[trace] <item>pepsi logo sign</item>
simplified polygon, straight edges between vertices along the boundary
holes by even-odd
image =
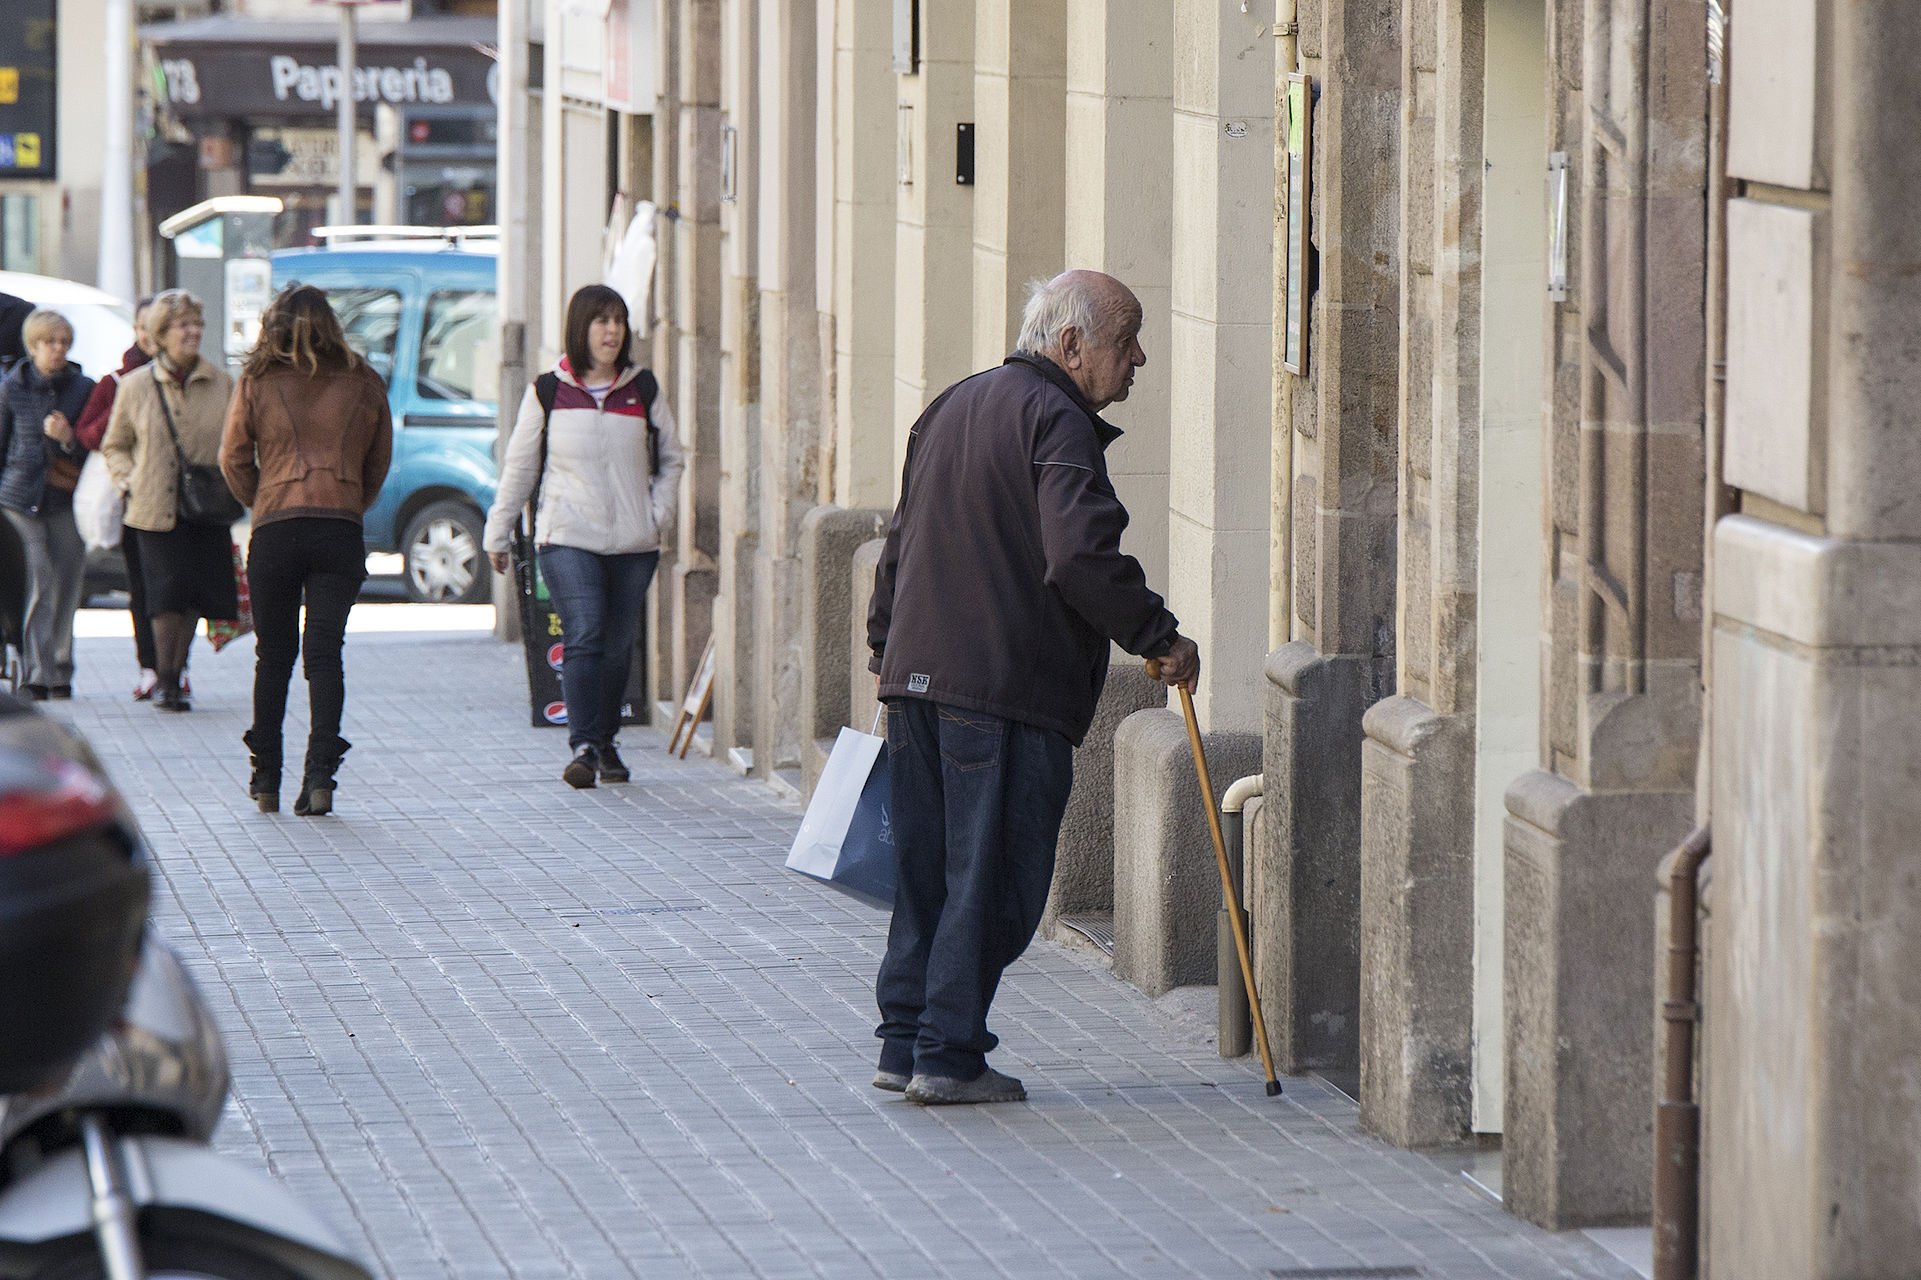
[[[567,713],[564,701],[554,701],[548,703],[543,710],[543,715],[550,724],[563,725],[567,723]]]
[[[550,646],[547,652],[547,662],[551,669],[558,671],[562,669],[564,657],[564,642],[556,642]]]

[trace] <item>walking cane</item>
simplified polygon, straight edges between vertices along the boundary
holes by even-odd
[[[1215,853],[1224,896],[1229,904],[1229,914],[1243,979],[1248,993],[1254,1035],[1266,1074],[1266,1092],[1269,1097],[1283,1093],[1273,1064],[1252,969],[1243,910],[1233,884],[1191,695],[1185,685],[1177,686],[1184,715],[1192,754]],[[1159,659],[1148,659],[1145,667],[1150,678],[1161,680]]]

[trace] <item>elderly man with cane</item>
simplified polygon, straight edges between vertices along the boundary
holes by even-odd
[[[1129,519],[1108,477],[1103,452],[1121,433],[1098,416],[1107,405],[1127,398],[1135,370],[1143,365],[1140,303],[1119,280],[1093,271],[1071,271],[1031,289],[1016,350],[1002,365],[960,381],[935,400],[911,430],[898,503],[877,573],[868,626],[879,696],[886,704],[891,816],[901,872],[886,954],[877,983],[882,1049],[874,1085],[925,1105],[1022,1101],[1022,1082],[988,1067],[985,1056],[999,1043],[985,1023],[1001,974],[1031,942],[1047,896],[1072,775],[1072,754],[1091,724],[1107,669],[1110,642],[1158,662],[1164,684],[1194,688],[1199,652],[1119,542]]]

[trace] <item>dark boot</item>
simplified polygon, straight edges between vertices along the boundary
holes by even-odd
[[[279,811],[279,793],[282,776],[283,757],[281,740],[276,733],[269,742],[268,736],[256,730],[251,729],[243,734],[243,743],[249,748],[251,769],[248,791],[262,813],[273,813]]]
[[[186,712],[191,710],[190,697],[182,687],[179,674],[162,672],[155,696],[153,700],[155,706],[161,710],[173,712]]]
[[[351,745],[347,740],[336,736],[326,741],[310,741],[306,757],[301,794],[294,804],[294,813],[303,816],[325,815],[331,811],[336,774],[342,758]]]

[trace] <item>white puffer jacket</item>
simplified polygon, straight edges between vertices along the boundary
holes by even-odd
[[[545,420],[535,390],[530,386],[519,408],[482,542],[488,552],[508,551],[515,520],[541,481],[535,533],[539,544],[569,546],[603,555],[657,550],[674,519],[684,458],[664,389],[657,389],[651,404],[642,404],[635,382],[642,370],[637,364],[624,369],[599,405],[580,384],[563,357],[556,371],[559,380],[552,415]],[[659,432],[659,471],[649,478],[648,423]],[[548,438],[545,477],[538,475],[543,434]]]

